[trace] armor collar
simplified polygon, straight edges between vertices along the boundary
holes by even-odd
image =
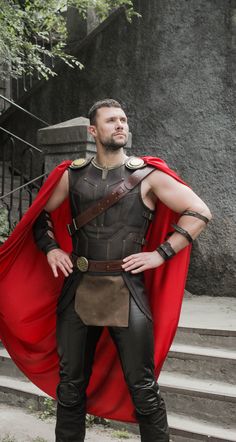
[[[91,161],[92,165],[97,168],[101,170],[102,170],[102,180],[106,180],[108,173],[109,170],[113,170],[118,169],[124,165],[125,164],[125,160],[122,161],[122,163],[114,165],[115,166],[110,166],[104,167],[97,163],[94,157],[93,157]]]
[[[104,167],[97,163],[95,159],[95,157],[93,157],[91,161],[92,164],[97,168],[103,171],[105,170],[105,171],[109,170],[116,169],[124,165],[126,160],[122,161],[122,163],[116,164],[118,165]]]

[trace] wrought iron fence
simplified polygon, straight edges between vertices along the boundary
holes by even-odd
[[[20,219],[25,211],[32,203],[34,197],[38,191],[46,174],[44,172],[44,158],[43,151],[5,128],[0,126],[0,130],[7,136],[1,147],[0,178],[0,207],[4,205],[8,212],[8,221],[10,227]],[[5,103],[14,107],[30,116],[42,125],[49,126],[47,122],[25,109],[21,106],[0,94],[0,99]],[[34,177],[35,170],[40,172],[38,176]]]
[[[0,95],[0,101],[1,99],[3,103],[7,103],[7,104],[12,106],[23,112],[36,120],[42,124],[46,126],[49,126],[49,123],[37,116],[32,113],[16,103],[8,98],[1,94]]]
[[[44,158],[42,150],[25,141],[3,128],[0,129],[7,133],[7,138],[2,146],[1,179],[1,184],[0,203],[7,208],[9,225],[11,227],[18,221],[20,220],[23,214],[32,203],[33,199],[36,195],[42,184],[43,179],[46,175],[44,171]],[[41,174],[34,178],[34,171],[38,166],[40,162]],[[24,143],[24,147],[21,151],[20,159],[17,153],[19,148],[19,143]]]

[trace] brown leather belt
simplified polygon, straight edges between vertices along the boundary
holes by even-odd
[[[71,257],[74,267],[78,268],[81,272],[112,272],[123,271],[122,267],[120,266],[123,264],[123,260],[101,261],[89,260],[85,257],[84,256],[80,256],[72,255],[72,257]]]

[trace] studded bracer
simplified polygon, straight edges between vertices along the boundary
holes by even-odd
[[[72,237],[73,245],[73,252],[78,255],[94,260],[116,260],[121,259],[133,253],[137,253],[141,251],[142,246],[145,242],[145,236],[153,213],[142,201],[140,189],[140,184],[105,212],[94,219],[78,230]],[[113,169],[108,170],[105,177],[103,171],[91,162],[83,168],[77,169],[69,169],[69,190],[71,209],[73,218],[104,197],[105,194],[113,190],[119,183],[128,178],[133,171],[129,169],[124,165]]]

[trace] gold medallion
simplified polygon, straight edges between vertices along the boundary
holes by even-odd
[[[78,269],[82,272],[86,272],[88,269],[89,264],[87,258],[86,258],[82,256],[80,257],[78,257],[76,262]]]
[[[82,158],[78,158],[80,159],[76,159],[71,163],[70,168],[75,169],[84,167],[84,166],[90,162],[90,159]]]
[[[130,157],[126,162],[125,164],[127,168],[132,169],[137,169],[141,168],[145,166],[145,162],[141,158],[135,157]]]

